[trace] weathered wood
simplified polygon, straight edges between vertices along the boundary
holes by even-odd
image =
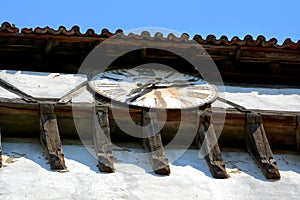
[[[205,155],[203,155],[209,167],[211,173],[214,178],[228,178],[229,176],[226,171],[225,164],[223,161],[220,149],[218,144],[218,140],[215,133],[213,125],[211,122],[211,116],[210,112],[208,112],[198,111],[197,113],[199,121],[199,125],[197,133],[196,140],[197,145],[200,149],[201,146],[201,153]]]
[[[39,105],[35,103],[32,104],[16,102],[0,102],[0,124],[3,137],[38,137],[39,133]],[[256,112],[261,113],[264,123],[264,128],[269,141],[269,143],[273,150],[296,151],[295,123],[297,115],[300,115],[300,112],[280,111],[254,110]],[[216,130],[222,127],[222,133],[219,139],[219,145],[223,147],[244,147],[244,133],[245,115],[233,109],[226,109],[226,114],[225,124],[219,123],[222,118],[217,114],[225,112],[225,110],[213,108],[214,117],[212,122]],[[78,133],[74,125],[74,118],[72,109],[72,105],[69,103],[67,104],[63,104],[55,105],[55,112],[59,122],[60,136],[63,138],[78,138]],[[167,112],[167,121],[161,133],[163,141],[164,139],[171,140],[174,136],[174,131],[178,126],[180,122],[180,111],[175,111],[171,110]],[[76,113],[80,112],[80,118],[82,124],[87,123],[91,124],[88,126],[92,129],[92,120],[91,121],[92,106],[85,104],[76,106]],[[184,114],[185,127],[193,129],[194,125],[193,123],[187,123],[194,120],[194,115],[189,111],[182,111]],[[130,115],[135,122],[141,121],[141,117],[138,113],[143,111],[130,109]],[[118,115],[118,120],[129,120],[123,113],[128,112],[124,109],[120,109]],[[114,132],[112,128],[112,140],[118,140],[120,129],[114,129],[118,132]],[[110,125],[113,125],[113,116],[109,110],[109,115]],[[92,130],[90,130],[85,132],[91,136]],[[22,125],[22,129],[18,128]]]
[[[204,57],[201,47],[206,50],[219,68],[224,81],[239,83],[243,82],[280,84],[287,85],[299,85],[299,78],[300,52],[295,43],[279,45],[275,44],[271,45],[257,40],[254,45],[249,45],[247,39],[238,45],[229,41],[219,40],[200,42],[202,45],[193,44],[188,41],[176,42],[166,39],[163,40],[141,39],[145,37],[136,36],[137,41],[133,38],[130,40],[120,38],[111,40],[106,52],[103,52],[103,58],[107,58],[118,55],[119,49],[128,49],[141,48],[140,42],[142,41],[145,47],[158,46],[175,49],[176,51],[188,54],[190,48],[195,49],[192,55],[196,59]],[[68,73],[77,73],[83,61],[91,50],[106,39],[105,37],[91,37],[83,34],[82,36],[77,35],[49,34],[37,34],[31,33],[19,34],[2,31],[0,34],[0,55],[1,65],[9,69],[36,71],[48,71]],[[179,59],[179,56],[173,53],[160,50],[156,50],[143,48],[135,53],[125,56],[114,63],[114,67],[119,68],[123,66],[133,65],[145,62],[150,62],[163,63],[169,66],[175,66],[179,69],[184,69],[189,64],[183,59]],[[268,66],[264,68],[259,67],[259,71],[253,71],[253,67],[249,68],[249,64],[255,66],[256,63],[281,65],[280,69],[276,67],[268,70]],[[224,61],[233,63],[233,71],[236,73],[223,75],[225,71],[232,69],[230,66],[222,67]],[[261,79],[255,75],[262,75]],[[191,57],[191,54],[183,56]]]
[[[2,150],[1,137],[1,128],[0,130],[0,169],[2,166]]]
[[[299,115],[297,116],[296,117],[296,125],[295,129],[296,141],[296,149],[299,154],[300,154],[300,115]]]
[[[110,137],[110,130],[108,116],[108,107],[102,106],[95,106],[96,116],[94,116],[94,139],[95,141],[98,160],[98,168],[101,172],[105,172],[109,173],[114,172],[113,158],[112,149],[112,145]]]
[[[144,129],[143,136],[143,144],[144,148],[148,150],[150,154],[150,162],[155,173],[158,174],[165,175],[169,175],[170,173],[170,169],[168,159],[165,153],[161,139],[160,128],[158,124],[157,117],[156,113],[154,112],[143,111],[143,125]]]
[[[49,160],[50,165],[51,169],[53,169],[62,170],[67,168],[65,164],[63,151],[61,142],[59,132],[56,115],[54,109],[54,105],[52,104],[42,103],[39,105],[40,109],[40,139],[42,144],[45,148],[48,160]]]
[[[245,139],[247,150],[252,157],[255,161],[258,166],[262,171],[264,175],[267,179],[279,179],[280,175],[278,167],[269,144],[262,122],[262,116],[256,113],[252,112],[253,113],[246,113],[246,132],[245,130],[246,135]]]
[[[292,50],[286,51],[282,49],[273,49],[267,48],[264,50],[258,47],[250,47],[245,46],[241,47],[241,52],[240,61],[243,62],[254,62],[258,61],[271,62],[273,63],[277,61],[278,62],[290,61],[292,62],[299,63],[300,59],[299,56],[299,51],[297,50]]]

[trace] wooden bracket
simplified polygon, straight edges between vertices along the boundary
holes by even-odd
[[[45,148],[48,160],[49,160],[51,169],[53,169],[62,170],[67,168],[65,164],[63,151],[61,142],[59,132],[56,115],[54,109],[54,104],[41,103],[39,104],[40,112],[40,138],[41,142],[44,147]]]
[[[1,128],[0,130],[0,169],[2,166],[2,150],[1,137]]]
[[[246,133],[245,139],[247,150],[258,166],[262,171],[264,175],[267,179],[279,179],[280,175],[276,160],[275,160],[266,135],[262,122],[262,116],[256,113],[250,112],[252,113],[246,113],[246,129],[245,133]]]
[[[226,171],[225,164],[223,161],[221,153],[216,136],[213,125],[211,122],[211,113],[202,113],[204,112],[199,110],[197,113],[199,120],[199,124],[196,139],[196,141],[198,148],[202,147],[202,153],[205,153],[204,157],[209,167],[211,173],[214,178],[228,178],[229,176]]]
[[[161,139],[160,128],[158,124],[157,117],[156,113],[153,112],[143,111],[143,121],[144,131],[143,136],[144,136],[143,140],[143,144],[144,148],[148,150],[150,153],[150,162],[155,173],[158,174],[165,175],[169,175],[170,173],[170,169],[168,159],[165,153]]]
[[[112,149],[112,145],[110,135],[110,131],[108,115],[108,107],[106,106],[96,106],[95,109],[96,112],[96,116],[94,116],[94,139],[95,141],[98,160],[98,167],[99,171],[109,173],[114,172],[113,158]]]
[[[300,115],[297,115],[296,118],[295,134],[296,136],[296,149],[299,154],[300,154]]]

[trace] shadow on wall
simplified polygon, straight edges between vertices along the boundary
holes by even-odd
[[[117,172],[134,173],[132,174],[144,173],[148,173],[154,176],[158,176],[152,172],[150,163],[145,150],[137,148],[122,148],[118,147],[114,149],[114,156]],[[49,172],[53,172],[50,168],[48,161],[45,157],[43,148],[38,141],[30,142],[20,142],[16,143],[4,141],[2,144],[3,150],[3,154],[7,160],[7,161],[15,159],[15,162],[22,157],[26,158],[36,163],[41,167]],[[243,176],[248,175],[258,180],[265,182],[273,182],[275,181],[266,179],[248,153],[242,151],[236,152],[222,152],[223,159],[226,165],[227,171],[230,176]],[[63,149],[65,156],[67,167],[72,170],[75,166],[71,166],[73,161],[80,163],[88,168],[97,174],[104,174],[97,169],[97,161],[85,147],[81,145],[63,145]],[[189,150],[172,163],[171,168],[171,177],[172,175],[172,167],[182,167],[182,170],[187,170],[193,168],[213,179],[205,160],[199,157],[199,150]],[[275,158],[283,178],[284,172],[291,171],[300,174],[300,155],[282,154],[274,154]],[[172,160],[172,157],[176,157],[176,150],[167,150],[166,152],[169,159]],[[9,163],[3,162],[9,168]],[[89,150],[93,151],[93,147]]]

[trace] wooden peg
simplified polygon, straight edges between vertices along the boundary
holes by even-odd
[[[160,128],[158,124],[156,112],[149,112],[144,110],[143,113],[143,121],[144,131],[143,136],[144,136],[143,140],[143,144],[144,148],[148,150],[150,154],[150,162],[155,173],[158,174],[165,175],[169,175],[170,173],[170,169],[168,159],[165,153],[161,139]]]
[[[53,169],[62,170],[67,168],[65,164],[63,151],[61,142],[59,132],[56,115],[54,109],[54,104],[41,103],[39,104],[40,112],[40,140],[46,151],[47,157],[49,161],[51,169]]]
[[[220,149],[218,144],[218,140],[215,133],[213,125],[211,122],[211,113],[199,110],[197,113],[199,120],[199,124],[196,138],[197,146],[202,148],[204,154],[205,153],[204,157],[209,167],[211,173],[214,178],[218,178],[222,179],[230,177],[229,176],[226,171],[225,164],[223,161]]]
[[[99,171],[109,173],[114,172],[113,158],[112,149],[112,145],[110,135],[110,131],[108,115],[108,107],[104,106],[97,106],[95,107],[96,115],[94,118],[94,139],[95,141],[98,160],[98,167]]]
[[[247,150],[254,160],[258,166],[262,171],[264,175],[267,179],[279,179],[280,175],[276,161],[274,157],[267,138],[266,135],[262,122],[262,116],[256,113],[250,112],[252,113],[246,113],[246,135],[245,137]]]

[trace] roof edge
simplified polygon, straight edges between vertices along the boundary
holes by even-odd
[[[79,26],[73,26],[69,31],[65,26],[61,26],[56,30],[52,28],[47,26],[43,28],[39,27],[33,28],[24,28],[18,29],[15,25],[8,22],[3,22],[0,28],[0,33],[2,32],[20,34],[28,34],[47,35],[74,36],[85,37],[108,38],[112,37],[118,34],[124,38],[156,40],[165,41],[171,41],[180,42],[185,41],[194,40],[200,44],[222,45],[227,46],[243,46],[260,47],[279,48],[283,48],[296,50],[300,49],[300,40],[297,42],[293,42],[290,37],[285,39],[282,45],[278,45],[278,40],[275,38],[271,38],[270,40],[266,40],[265,36],[260,35],[255,39],[250,35],[246,35],[242,40],[238,36],[234,36],[231,40],[226,36],[222,36],[218,39],[213,35],[208,35],[205,39],[201,36],[197,34],[191,39],[187,33],[183,33],[180,37],[178,37],[171,33],[165,37],[163,34],[158,32],[151,36],[150,32],[144,30],[140,35],[132,33],[125,35],[122,29],[117,29],[114,33],[105,28],[98,35],[93,29],[89,29],[84,33],[81,32]]]

